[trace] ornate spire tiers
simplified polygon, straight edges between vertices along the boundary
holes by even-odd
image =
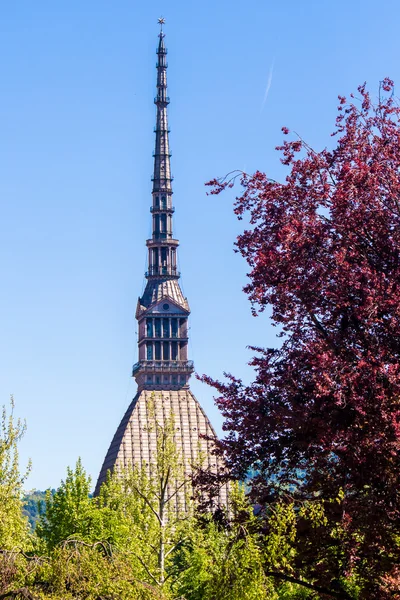
[[[157,51],[157,77],[155,142],[151,213],[152,225],[152,237],[146,241],[148,256],[147,282],[143,295],[137,300],[136,317],[138,324],[138,361],[133,367],[132,374],[138,384],[138,391],[125,414],[115,434],[104,461],[96,486],[96,495],[109,470],[120,470],[133,464],[148,465],[155,461],[156,443],[155,431],[149,424],[148,404],[151,398],[157,418],[163,419],[172,412],[175,419],[175,441],[183,456],[185,471],[189,472],[201,453],[204,465],[214,471],[218,468],[215,457],[212,453],[213,442],[201,436],[216,437],[210,422],[189,387],[189,379],[194,370],[193,362],[188,359],[188,319],[190,312],[189,305],[179,285],[180,274],[177,265],[177,249],[179,242],[173,235],[173,217],[174,213],[167,109],[169,102],[167,91],[167,54],[162,27],[165,19],[158,19],[161,26]],[[226,490],[221,490],[220,504],[226,503]]]
[[[172,181],[170,165],[169,136],[167,109],[169,102],[167,91],[167,52],[164,42],[164,34],[161,29],[159,36],[157,71],[157,94],[154,100],[156,108],[155,146],[151,212],[152,216],[152,238],[147,240],[148,258],[147,284],[143,295],[138,301],[136,315],[139,325],[139,360],[133,368],[133,375],[136,379],[139,389],[164,390],[180,389],[188,385],[189,376],[193,371],[193,363],[187,360],[187,350],[188,338],[187,319],[190,312],[188,303],[179,286],[179,273],[177,267],[177,249],[179,242],[173,236],[173,222]]]

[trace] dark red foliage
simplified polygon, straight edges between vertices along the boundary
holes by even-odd
[[[343,490],[344,500],[326,504],[329,520],[341,529],[339,577],[345,577],[356,571],[366,583],[362,598],[387,598],[400,581],[395,566],[400,560],[400,238],[400,109],[393,99],[393,84],[388,78],[381,83],[379,103],[373,106],[364,85],[358,89],[361,99],[349,103],[340,96],[336,126],[337,144],[335,150],[316,152],[301,141],[286,141],[278,149],[283,153],[282,162],[291,168],[285,183],[277,183],[258,171],[252,176],[241,174],[242,192],[234,207],[239,220],[246,212],[252,225],[237,240],[237,247],[250,266],[250,282],[245,288],[256,314],[271,305],[273,322],[281,328],[283,344],[279,350],[259,350],[253,361],[257,377],[249,387],[229,375],[227,384],[204,378],[220,392],[217,404],[224,416],[227,436],[219,445],[234,476],[241,478],[252,467],[259,472],[251,491],[260,503],[283,497],[290,488],[298,499],[335,499]],[[335,543],[319,532],[313,553],[321,551],[323,571],[328,572],[326,545]],[[233,183],[234,179],[209,182],[215,194]]]

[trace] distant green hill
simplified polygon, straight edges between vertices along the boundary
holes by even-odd
[[[39,515],[39,506],[42,502],[44,506],[46,491],[35,490],[31,490],[23,496],[23,513],[27,516],[29,521],[30,526],[34,531]],[[55,494],[55,489],[51,490],[52,494]]]

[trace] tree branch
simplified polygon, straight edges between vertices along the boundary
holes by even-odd
[[[138,488],[137,486],[133,485],[133,488],[140,496],[145,502],[156,517],[159,522],[160,525],[162,525],[162,521],[159,515],[155,509],[153,507],[146,496],[143,494],[141,492]]]
[[[316,329],[321,333],[325,340],[329,341],[329,337],[327,332],[315,315],[312,311],[309,310],[307,311]]]
[[[105,541],[97,541],[92,544],[83,541],[78,539],[68,539],[64,540],[60,543],[63,548],[66,548],[70,544],[74,544],[75,548],[79,545],[87,547],[93,549],[98,546],[102,548],[105,556],[112,557],[112,547],[110,543]]]
[[[135,554],[134,555],[139,561],[143,567],[146,571],[149,576],[155,583],[159,588],[160,584],[158,580],[157,579],[148,568],[146,564],[141,558],[139,555]]]
[[[165,478],[165,483],[161,482],[161,497],[163,498],[164,496],[168,485],[171,468],[169,466]]]
[[[32,595],[29,590],[25,587],[21,588],[19,588],[15,590],[11,590],[7,592],[0,594],[0,600],[3,600],[7,598],[12,598],[14,599],[19,597],[28,600],[38,600],[37,597]]]
[[[180,484],[173,493],[169,496],[168,497],[165,501],[166,505],[182,488],[187,483],[189,483],[189,480],[186,480]]]
[[[181,544],[187,539],[189,538],[185,537],[180,540],[165,553],[165,558],[167,558],[171,552],[172,552]]]
[[[318,586],[285,574],[272,571],[270,571],[265,573],[266,576],[284,580],[292,583],[297,584],[306,588],[329,596],[335,598],[342,600],[354,600],[345,590],[337,592],[324,587]]]

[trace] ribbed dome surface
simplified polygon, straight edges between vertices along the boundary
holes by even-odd
[[[202,459],[202,467],[207,468],[216,473],[218,468],[216,458],[212,453],[213,441],[202,439],[202,435],[215,437],[215,433],[209,420],[195,397],[189,389],[156,391],[143,390],[137,393],[125,414],[115,434],[103,464],[96,486],[95,495],[99,492],[100,486],[106,480],[107,470],[121,470],[133,464],[140,466],[147,465],[155,461],[157,448],[155,428],[151,426],[154,421],[149,415],[148,406],[150,400],[154,407],[156,420],[162,424],[164,419],[169,417],[172,411],[175,421],[175,442],[178,450],[182,455],[186,473],[190,474],[192,465],[197,463],[200,452]],[[226,491],[224,487],[220,493],[219,504],[226,505]]]
[[[178,305],[186,310],[189,310],[187,299],[183,295],[179,283],[176,279],[162,280],[158,279],[152,280],[152,279],[147,282],[146,287],[142,296],[139,300],[139,304],[146,309],[157,302],[165,298],[169,298]]]

